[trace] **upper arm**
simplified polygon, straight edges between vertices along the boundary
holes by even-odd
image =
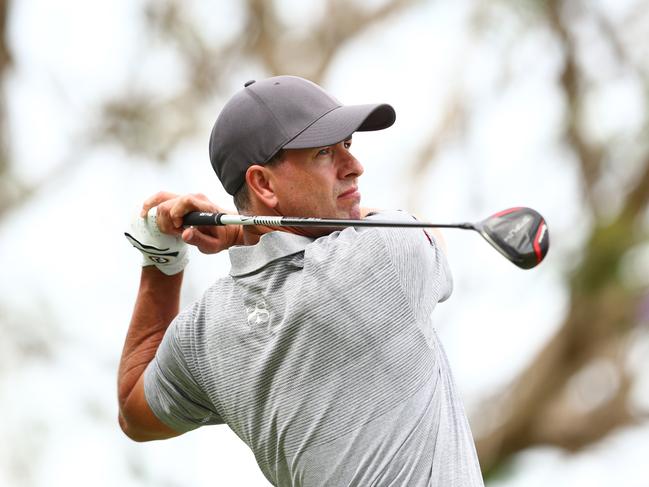
[[[204,307],[197,302],[193,307],[186,309],[177,316],[167,330],[157,350],[155,358],[148,365],[141,380],[139,399],[145,403],[156,418],[177,432],[186,432],[207,425],[220,424],[224,423],[202,379],[204,374],[215,380],[209,361],[199,358],[205,356],[205,352],[197,352],[205,346],[205,341],[195,342],[196,327],[204,327],[206,320],[203,311]]]
[[[204,425],[224,423],[198,379],[199,367],[192,343],[192,332],[199,306],[195,305],[179,314],[167,329],[153,359],[143,372],[121,408],[120,421],[122,428],[128,436],[137,441],[171,438]]]
[[[142,374],[127,399],[120,411],[119,421],[122,429],[127,436],[135,441],[147,441],[171,438],[183,434],[170,428],[156,417],[147,402],[144,389],[144,374]]]

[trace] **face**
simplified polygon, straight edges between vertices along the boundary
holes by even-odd
[[[360,206],[361,195],[358,190],[358,179],[365,169],[350,152],[351,138],[347,140],[331,146],[317,148],[286,150],[282,163],[270,168],[274,182],[273,189],[278,198],[274,209],[283,216],[297,216],[327,218],[348,218],[357,219],[361,217]]]

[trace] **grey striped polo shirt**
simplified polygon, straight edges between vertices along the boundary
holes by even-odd
[[[348,228],[314,240],[284,232],[266,233],[257,245],[231,248],[229,252],[232,265],[230,275],[215,282],[194,305],[180,313],[170,326],[153,361],[145,372],[145,398],[158,418],[179,433],[204,425],[226,423],[251,448],[263,473],[272,484],[280,486],[483,486],[471,432],[445,356],[430,319],[435,305],[449,297],[453,285],[446,260],[433,238],[419,229]],[[369,218],[412,220],[406,213],[383,212]]]

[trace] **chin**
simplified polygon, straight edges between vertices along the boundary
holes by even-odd
[[[346,212],[346,214],[345,218],[352,219],[361,219],[361,213],[360,208],[356,207],[353,208]]]

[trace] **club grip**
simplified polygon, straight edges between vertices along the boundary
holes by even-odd
[[[183,217],[183,226],[217,225],[222,225],[221,220],[223,213],[195,212],[191,212]]]

